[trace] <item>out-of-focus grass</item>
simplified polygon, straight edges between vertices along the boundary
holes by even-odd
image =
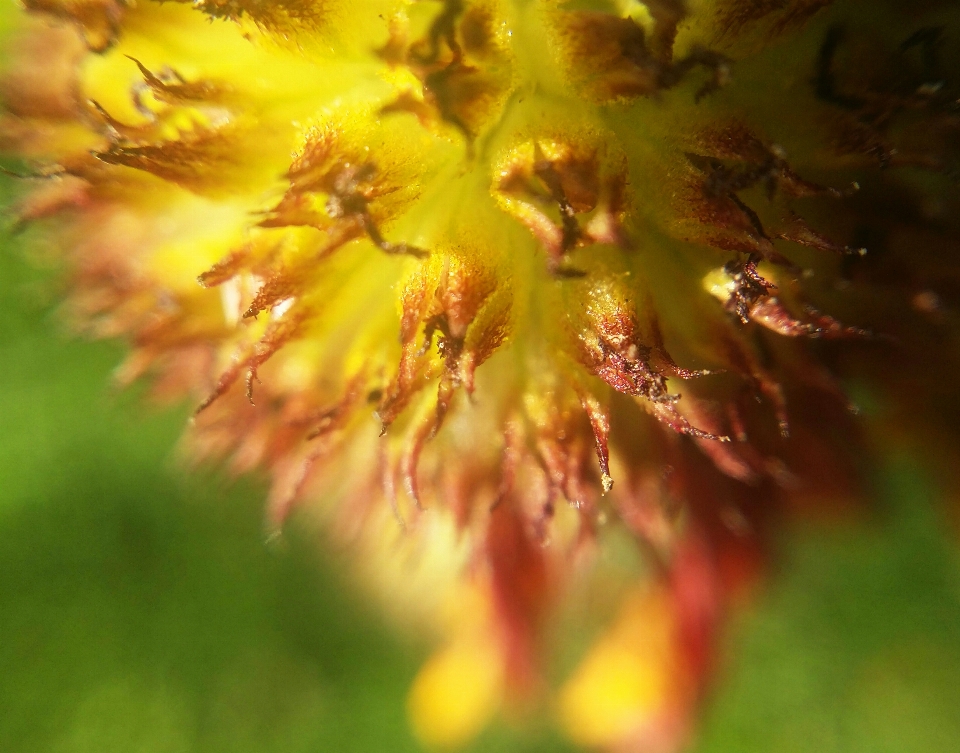
[[[792,532],[784,544],[784,557],[764,599],[732,631],[732,664],[717,690],[702,733],[700,753],[771,751],[778,753],[934,753],[960,750],[960,563],[953,530],[946,530],[940,521],[941,508],[921,473],[907,461],[897,462],[876,482],[881,519],[866,527],[812,528]]]
[[[110,394],[107,375],[121,357],[118,346],[70,341],[36,292],[50,287],[49,277],[32,271],[9,251],[0,251],[0,646],[0,752],[13,753],[347,752],[416,751],[403,717],[403,697],[425,649],[402,642],[314,551],[314,542],[291,540],[279,547],[265,545],[261,523],[262,490],[255,481],[228,483],[214,473],[186,474],[170,458],[186,412],[146,410],[136,396]],[[730,632],[731,656],[707,713],[698,749],[706,753],[765,751],[933,752],[960,750],[960,566],[947,534],[940,531],[922,478],[905,466],[877,485],[886,500],[886,521],[867,530],[812,530],[789,535],[785,563],[765,595]],[[477,751],[562,751],[561,742],[500,730],[488,733],[472,747]]]

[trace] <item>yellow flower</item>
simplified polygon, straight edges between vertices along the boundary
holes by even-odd
[[[877,0],[623,0],[583,3],[548,0],[195,0],[25,0],[26,13],[6,14],[0,141],[32,188],[17,209],[19,221],[43,221],[70,269],[72,313],[96,335],[127,337],[132,352],[117,374],[123,384],[149,373],[160,394],[191,397],[198,408],[188,438],[198,456],[228,457],[237,471],[265,467],[273,479],[267,521],[278,530],[302,502],[353,549],[358,568],[389,605],[444,632],[446,642],[414,682],[409,704],[413,726],[426,743],[446,748],[468,742],[498,711],[514,717],[549,698],[570,738],[587,746],[665,751],[682,745],[709,671],[716,625],[725,604],[756,568],[766,525],[783,501],[835,503],[855,485],[859,433],[840,383],[871,361],[898,365],[884,376],[906,415],[936,423],[928,396],[952,394],[929,363],[929,345],[953,315],[958,200],[950,181],[959,166],[960,13],[953,2]],[[564,635],[597,637],[575,670],[555,663]],[[938,353],[946,372],[957,361],[951,346]],[[808,342],[843,340],[845,350]]]

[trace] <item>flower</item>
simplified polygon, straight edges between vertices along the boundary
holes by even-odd
[[[869,396],[862,374],[874,372],[890,418],[947,433],[954,405],[957,193],[952,184],[960,154],[957,67],[960,14],[949,1],[902,4],[891,0],[626,0],[587,7],[550,0],[364,0],[198,0],[192,3],[108,0],[30,0],[7,23],[0,141],[31,188],[16,210],[19,222],[42,223],[70,269],[70,311],[93,335],[127,337],[132,351],[116,376],[124,384],[150,373],[157,393],[196,401],[188,439],[197,457],[228,457],[236,471],[265,467],[273,478],[267,520],[277,530],[303,502],[350,551],[373,588],[447,635],[410,690],[411,722],[426,743],[454,747],[472,738],[500,708],[509,715],[549,697],[574,741],[607,749],[668,751],[682,745],[709,678],[720,615],[758,569],[767,528],[784,508],[853,497],[867,446],[844,383]],[[594,637],[553,692],[563,634]]]

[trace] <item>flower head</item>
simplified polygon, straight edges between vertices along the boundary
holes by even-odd
[[[416,591],[416,608],[448,616],[450,643],[427,664],[410,693],[413,721],[426,741],[456,745],[478,730],[504,699],[549,696],[549,650],[563,621],[606,625],[560,692],[556,705],[573,738],[588,745],[669,750],[681,743],[708,674],[716,626],[726,600],[757,566],[764,527],[784,501],[840,498],[855,485],[862,438],[840,380],[877,361],[904,411],[923,418],[954,356],[948,348],[931,369],[930,343],[945,332],[956,290],[957,193],[950,185],[960,154],[957,65],[960,17],[951,2],[904,3],[849,0],[651,0],[586,4],[511,0],[240,0],[154,3],[111,0],[31,0],[9,24],[0,137],[32,188],[17,210],[20,221],[44,221],[69,263],[73,314],[97,336],[126,336],[132,352],[117,374],[124,384],[149,372],[160,392],[196,401],[189,441],[200,456],[227,456],[239,471],[261,466],[272,474],[269,525],[280,528],[295,507],[308,501],[391,597]]]

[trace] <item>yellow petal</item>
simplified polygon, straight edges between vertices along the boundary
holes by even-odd
[[[502,664],[494,642],[481,636],[470,636],[458,640],[433,655],[420,670],[408,695],[408,714],[416,736],[427,746],[435,748],[457,748],[469,742],[484,728],[498,709],[503,689]]]
[[[627,600],[616,623],[610,631],[599,638],[561,690],[558,709],[562,725],[570,738],[579,745],[605,747],[622,742],[656,721],[671,698],[670,680],[672,663],[670,616],[662,597],[635,595]]]

